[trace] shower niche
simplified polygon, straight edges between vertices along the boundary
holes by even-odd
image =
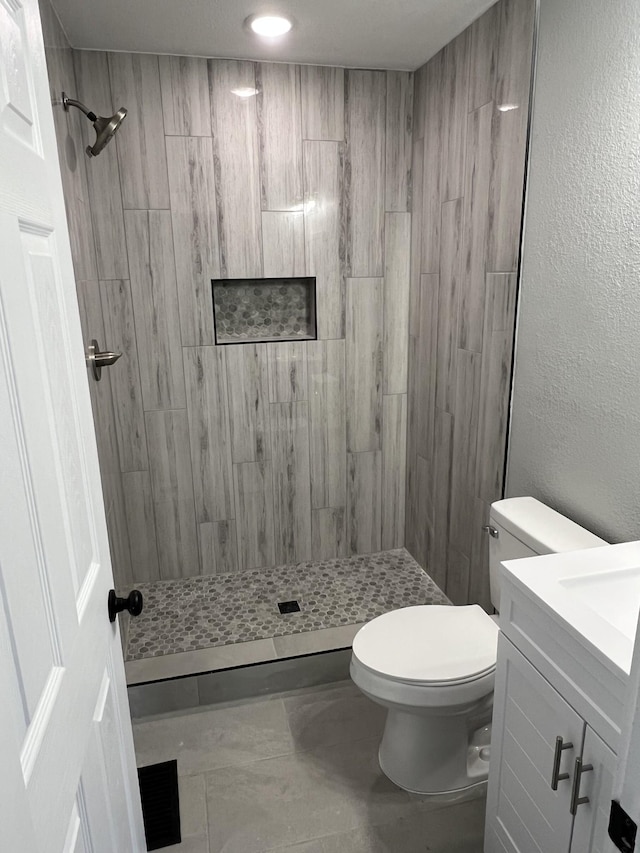
[[[225,279],[212,280],[213,307],[215,339],[217,345],[262,342],[313,340],[317,339],[316,312],[316,277],[293,277],[289,278]]]

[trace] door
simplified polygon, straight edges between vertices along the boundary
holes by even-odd
[[[69,851],[136,853],[145,847],[118,629],[107,620],[107,596],[112,579],[93,428],[39,18],[36,0],[0,0],[0,687],[0,848],[8,853],[65,853]]]
[[[570,813],[572,777],[575,759],[580,756],[585,725],[582,719],[501,633],[498,648],[498,665],[494,700],[493,735],[491,751],[492,772],[489,781],[485,853],[569,853],[573,819]],[[568,778],[558,778],[556,790],[552,785],[557,737],[567,748],[559,750],[560,760],[557,770],[559,777],[568,774]]]
[[[593,768],[582,773],[576,794],[583,798],[588,798],[587,802],[577,804],[571,849],[572,853],[617,853],[617,849],[610,840],[608,834],[608,827],[616,759],[615,754],[591,728],[586,726],[582,758],[583,767]]]

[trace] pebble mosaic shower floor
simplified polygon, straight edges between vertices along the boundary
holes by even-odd
[[[163,581],[139,584],[144,600],[144,613],[131,621],[126,656],[128,661],[319,630],[364,622],[392,609],[419,604],[451,604],[446,597],[406,550],[398,549],[374,554],[247,571],[241,573]],[[300,612],[280,614],[278,602],[298,601]]]

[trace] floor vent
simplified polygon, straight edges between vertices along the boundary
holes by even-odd
[[[181,843],[177,764],[176,760],[170,761],[147,766],[138,769],[138,774],[147,847],[148,852]]]
[[[290,600],[292,601],[278,602],[278,607],[281,615],[293,613],[300,612],[300,607],[299,603],[295,600]]]

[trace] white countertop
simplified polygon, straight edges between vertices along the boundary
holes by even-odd
[[[606,663],[610,662],[626,675],[630,673],[640,601],[640,541],[576,551],[508,561],[503,564],[504,577],[538,600],[539,605],[553,616],[562,620],[570,632],[594,654]]]

